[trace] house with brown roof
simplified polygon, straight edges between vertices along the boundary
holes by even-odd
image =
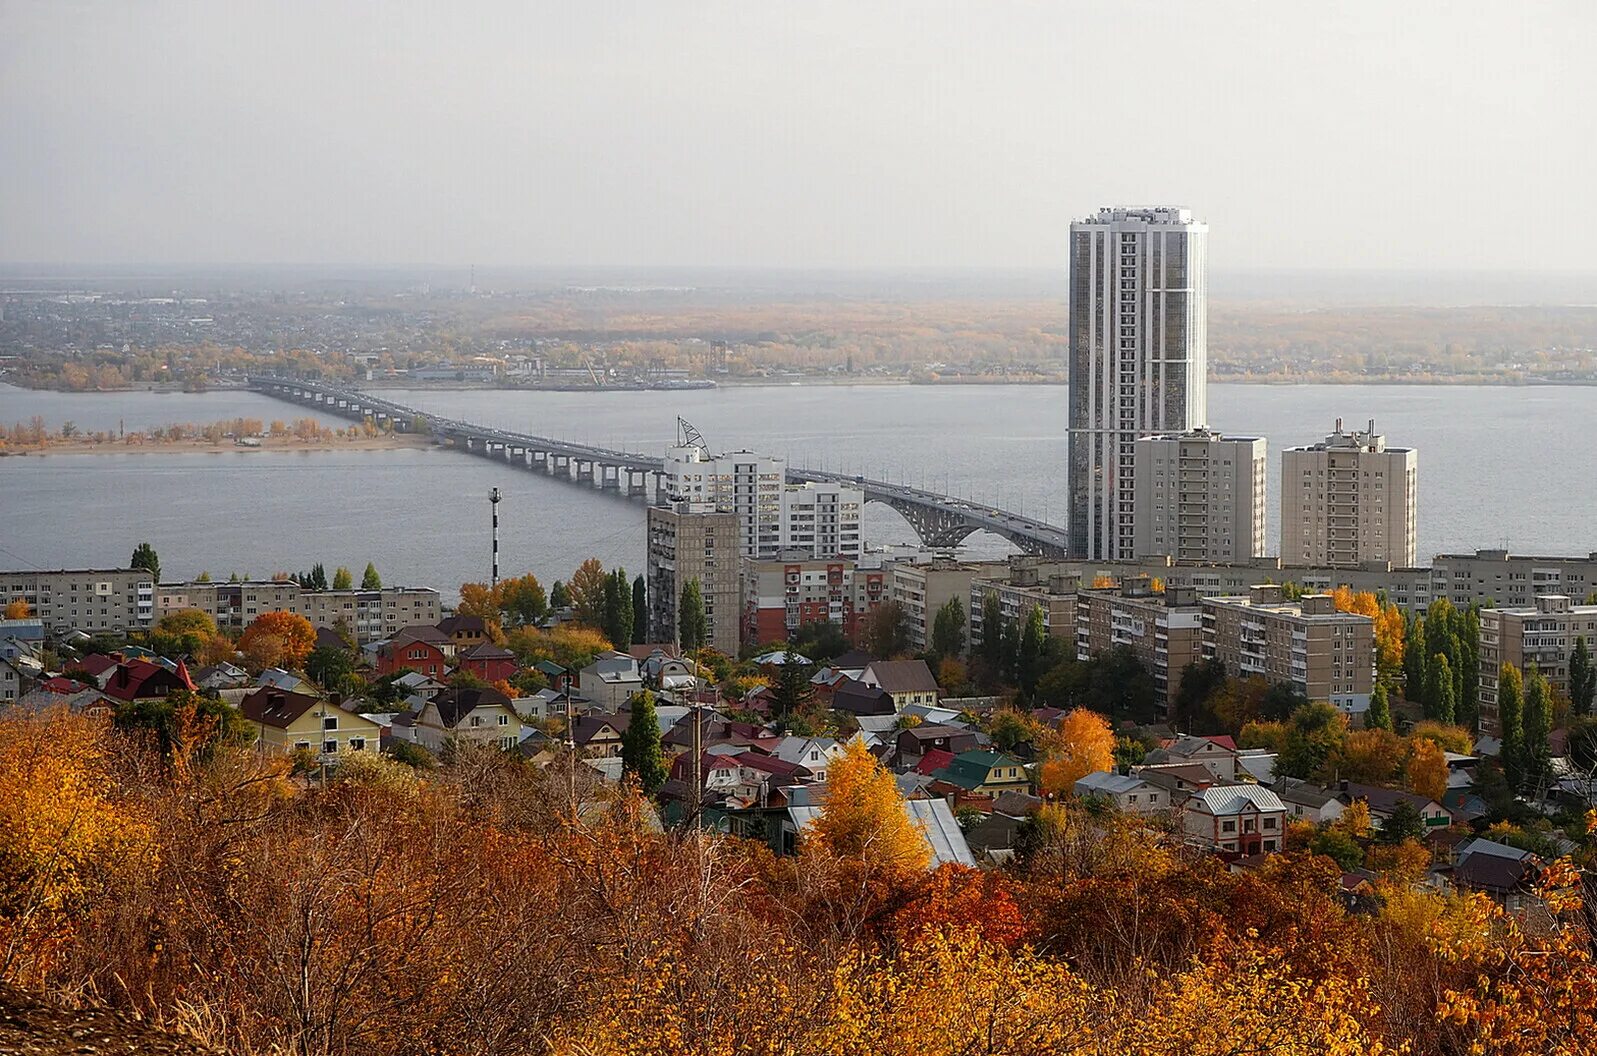
[[[603,758],[618,757],[621,753],[622,739],[630,723],[630,714],[623,712],[577,716],[572,725],[572,738],[577,747],[591,756]]]
[[[1427,829],[1447,826],[1452,823],[1451,814],[1442,804],[1425,796],[1410,792],[1382,787],[1343,781],[1339,784],[1339,800],[1345,805],[1350,805],[1358,799],[1367,802],[1372,821],[1379,827],[1391,818],[1399,803],[1406,803],[1415,809]]]
[[[858,716],[893,716],[897,711],[895,700],[890,692],[882,688],[851,680],[846,680],[833,688],[830,708]]]
[[[163,666],[144,659],[132,659],[119,664],[111,671],[103,687],[103,692],[114,699],[125,701],[165,698],[173,692],[182,691],[194,692],[195,687],[181,663],[175,672]]]
[[[283,751],[303,750],[315,753],[322,762],[331,764],[352,753],[379,750],[382,729],[379,724],[337,703],[314,696],[264,686],[246,695],[239,704],[240,715],[254,727],[257,742],[262,748]]]
[[[507,750],[519,744],[522,723],[508,696],[490,687],[451,687],[438,694],[419,708],[413,721],[417,741],[432,750],[439,750],[450,740],[492,745]]]
[[[490,640],[488,635],[486,622],[481,616],[467,615],[454,615],[442,619],[435,627],[450,643],[454,654]]]
[[[972,730],[949,725],[935,724],[923,724],[907,728],[899,732],[895,740],[896,754],[895,764],[901,768],[914,766],[928,750],[941,750],[956,755],[979,747],[976,733]]]
[[[863,684],[883,690],[891,696],[895,711],[902,712],[906,706],[913,704],[937,705],[939,692],[935,678],[925,660],[872,661],[864,670],[859,680]]]
[[[490,683],[509,679],[517,673],[519,665],[513,652],[490,641],[485,641],[464,649],[457,654],[459,669]]]

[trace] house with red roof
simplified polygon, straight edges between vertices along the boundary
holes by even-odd
[[[134,659],[117,665],[111,672],[103,687],[103,692],[114,699],[128,701],[164,698],[176,691],[194,692],[195,688],[185,669],[180,665],[177,672],[144,659]]]
[[[513,652],[490,641],[485,641],[458,652],[459,669],[490,683],[509,679],[517,673],[519,665]]]

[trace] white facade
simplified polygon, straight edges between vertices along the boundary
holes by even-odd
[[[1366,562],[1390,563],[1393,567],[1412,567],[1416,559],[1416,525],[1417,455],[1413,449],[1388,447],[1371,420],[1367,431],[1344,432],[1339,418],[1334,432],[1317,444],[1284,451],[1281,487],[1281,557],[1284,562],[1354,567]]]
[[[1090,559],[1131,558],[1135,549],[1134,520],[1135,442],[1139,436],[1187,431],[1206,422],[1207,226],[1178,208],[1110,209],[1071,225],[1069,426],[1070,546],[1073,555]]]
[[[1139,438],[1135,443],[1134,469],[1135,521],[1135,557],[1170,556],[1180,561],[1235,563],[1248,561],[1265,553],[1266,440],[1254,437],[1229,437],[1201,428],[1190,432]]]
[[[743,451],[710,456],[697,444],[670,448],[664,466],[666,491],[674,502],[686,503],[685,512],[729,512],[737,517],[742,557],[769,560],[786,552],[801,551],[816,559],[843,557],[857,560],[863,552],[861,517],[865,496],[861,489],[840,483],[785,484],[785,461]]]

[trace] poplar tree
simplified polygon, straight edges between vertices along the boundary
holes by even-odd
[[[1444,653],[1438,652],[1432,656],[1428,669],[1424,706],[1426,718],[1450,724],[1454,721],[1456,709],[1455,684],[1451,665]]]
[[[1501,746],[1501,757],[1505,772],[1511,783],[1517,784],[1523,773],[1523,747],[1524,739],[1523,720],[1523,677],[1518,669],[1506,663],[1500,667],[1498,683],[1498,721]]]
[[[633,695],[630,702],[630,715],[627,728],[622,737],[621,752],[624,773],[634,777],[643,791],[652,796],[663,784],[667,777],[654,698],[653,694],[646,690]]]
[[[1378,729],[1391,730],[1392,726],[1387,690],[1383,684],[1377,683],[1371,693],[1369,707],[1364,718],[1364,729]]]
[[[1523,725],[1523,759],[1527,776],[1538,779],[1546,773],[1550,759],[1551,707],[1551,693],[1549,684],[1533,664],[1525,685]]]
[[[646,579],[640,574],[633,580],[632,589],[633,629],[632,638],[633,644],[642,644],[648,640],[649,629]]]
[[[1584,635],[1577,635],[1570,661],[1569,671],[1571,711],[1576,716],[1590,715],[1597,693],[1597,669],[1593,665],[1591,654]]]
[[[683,585],[679,601],[678,628],[681,649],[688,652],[698,651],[705,644],[708,634],[707,623],[699,581],[696,577]]]

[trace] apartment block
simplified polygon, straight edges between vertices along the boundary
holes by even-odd
[[[1075,632],[1077,658],[1084,660],[1113,647],[1127,647],[1153,676],[1161,706],[1168,710],[1178,696],[1181,679],[1187,668],[1203,656],[1202,613],[1197,592],[1193,587],[1166,586],[1162,592],[1154,592],[1147,576],[1124,579],[1118,587],[1081,590],[1076,597]]]
[[[1004,571],[973,577],[967,603],[968,641],[973,644],[982,640],[985,630],[983,625],[985,600],[989,594],[998,597],[1000,614],[1006,620],[1022,621],[1033,606],[1041,610],[1048,633],[1053,637],[1074,638],[1075,632],[1076,594],[1081,582],[1081,574],[1068,568],[1070,563],[1026,556],[1011,558]]]
[[[1597,605],[1575,604],[1569,596],[1558,594],[1537,595],[1532,606],[1524,607],[1483,609],[1480,614],[1480,722],[1482,731],[1498,735],[1498,676],[1503,663],[1524,670],[1532,663],[1557,693],[1569,693],[1569,659],[1578,638],[1585,638],[1589,649],[1597,645]]]
[[[292,581],[275,581],[166,583],[157,587],[156,618],[184,609],[198,609],[211,615],[219,627],[241,629],[263,612],[282,611],[303,615],[315,628],[335,629],[342,622],[359,644],[378,641],[407,626],[436,624],[441,617],[442,603],[440,592],[431,588],[387,587],[375,590],[311,591]]]
[[[800,553],[772,561],[746,561],[743,568],[744,620],[742,631],[744,644],[763,644],[790,639],[809,623],[826,622],[837,624],[851,641],[858,636],[863,618],[887,598],[887,575],[881,567],[863,568],[848,560],[812,560]]]
[[[1385,437],[1375,432],[1373,419],[1366,431],[1345,432],[1339,418],[1334,432],[1317,444],[1284,451],[1281,487],[1281,558],[1285,562],[1346,567],[1373,561],[1409,568],[1415,564],[1417,456],[1413,449],[1387,447]]]
[[[19,600],[25,601],[49,633],[57,635],[75,631],[91,634],[122,634],[149,627],[154,623],[156,583],[150,573],[142,569],[44,570],[0,571],[0,606]]]
[[[801,551],[814,559],[840,558],[856,561],[863,555],[862,514],[865,496],[862,489],[835,482],[810,482],[784,485],[780,495],[777,553],[784,554]]]
[[[1259,676],[1273,683],[1289,683],[1312,700],[1329,702],[1351,716],[1367,710],[1375,671],[1373,622],[1366,616],[1336,611],[1330,595],[1307,595],[1295,602],[1285,601],[1278,585],[1254,586],[1246,596],[1202,598],[1203,657],[1221,661],[1231,675],[1238,677]]]
[[[649,639],[660,643],[678,640],[678,608],[681,592],[689,581],[699,581],[708,627],[707,644],[734,657],[739,648],[742,602],[740,574],[743,557],[738,514],[729,512],[695,511],[687,502],[649,508],[647,512],[647,580],[649,604]]]
[[[1445,554],[1435,556],[1431,568],[1431,591],[1434,597],[1447,599],[1460,608],[1476,604],[1509,609],[1533,607],[1540,595],[1566,595],[1578,604],[1591,600],[1597,589],[1597,554],[1558,557],[1515,555],[1500,549],[1482,549],[1470,554]]]
[[[1135,444],[1134,473],[1135,515],[1135,557],[1167,555],[1183,561],[1216,562],[1248,561],[1265,553],[1266,489],[1266,442],[1263,438],[1225,436],[1202,427],[1189,432],[1138,438]]]
[[[911,650],[916,652],[925,650],[929,641],[931,625],[938,610],[951,599],[958,598],[963,606],[968,604],[973,580],[978,576],[992,573],[1005,567],[1003,562],[970,563],[938,558],[928,562],[899,561],[891,563],[888,582],[890,599],[898,604],[905,614]]]

